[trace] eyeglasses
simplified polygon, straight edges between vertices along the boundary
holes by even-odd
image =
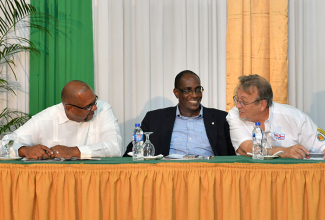
[[[237,95],[233,96],[233,99],[236,105],[238,103],[244,107],[246,107],[246,106],[256,102],[261,101],[262,100],[256,100],[250,103],[246,103],[243,101],[239,101],[238,97],[236,96]]]
[[[97,105],[98,96],[96,95],[95,101],[87,106],[88,107],[81,107],[71,104],[67,104],[65,105],[70,105],[80,109],[86,110],[90,112],[94,105]]]
[[[183,89],[175,88],[177,89],[186,95],[190,94],[194,92],[197,94],[202,94],[204,90],[205,89],[201,86],[198,87],[193,90],[188,90],[190,89],[186,90],[181,90]]]

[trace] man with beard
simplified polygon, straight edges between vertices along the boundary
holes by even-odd
[[[75,80],[66,84],[62,91],[61,95],[62,103],[53,106],[46,109],[32,117],[27,123],[15,131],[18,137],[18,144],[14,145],[15,154],[24,157],[35,159],[43,159],[51,157],[60,157],[64,158],[79,157],[109,157],[122,156],[125,150],[122,146],[122,140],[119,125],[111,106],[107,103],[98,99],[89,85],[81,81]]]
[[[193,71],[185,70],[180,73],[176,76],[174,85],[175,87],[173,91],[179,102],[177,106],[160,109],[148,112],[142,122],[141,127],[144,132],[153,132],[150,136],[150,140],[155,148],[155,155],[163,154],[165,156],[171,154],[192,154],[204,156],[211,156],[236,155],[230,140],[229,127],[226,118],[227,113],[220,110],[210,108],[206,108],[201,105],[202,94],[204,90],[200,83],[200,79]],[[127,147],[126,152],[132,152],[132,141]]]
[[[227,118],[230,128],[231,141],[237,153],[245,156],[247,152],[252,152],[253,143],[252,140],[252,132],[255,122],[260,122],[262,130],[271,132],[271,136],[272,154],[281,150],[285,152],[279,155],[280,157],[301,159],[307,157],[310,152],[322,152],[325,148],[325,133],[323,129],[318,128],[314,122],[305,114],[299,110],[291,106],[273,102],[273,92],[270,84],[266,79],[258,75],[240,76],[237,94],[233,98],[236,106],[230,110]]]

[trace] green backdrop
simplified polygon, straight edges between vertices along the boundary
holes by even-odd
[[[29,111],[32,116],[48,107],[61,102],[61,91],[65,84],[73,79],[81,80],[87,83],[94,89],[94,66],[93,43],[92,14],[92,0],[31,0],[31,4],[39,11],[53,16],[59,21],[52,30],[52,36],[37,32],[31,29],[31,41],[36,43],[37,47],[41,51],[41,55],[31,54],[30,61],[30,92]]]

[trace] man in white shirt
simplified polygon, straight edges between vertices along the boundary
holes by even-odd
[[[325,132],[321,129],[305,114],[299,110],[291,106],[273,102],[273,94],[271,86],[267,80],[260,76],[256,75],[238,77],[240,81],[238,86],[237,93],[233,98],[237,106],[230,110],[226,118],[229,124],[231,140],[236,152],[244,156],[248,152],[252,152],[253,143],[252,140],[252,132],[255,122],[260,122],[262,130],[271,132],[272,153],[282,150],[284,153],[279,155],[280,157],[301,159],[307,157],[310,152],[324,152],[325,146]]]
[[[38,158],[61,157],[65,158],[78,157],[118,157],[124,154],[125,149],[122,145],[122,140],[118,121],[110,105],[103,101],[97,100],[98,98],[87,84],[81,81],[74,80],[66,84],[62,91],[61,95],[62,103],[53,106],[46,109],[32,117],[27,123],[15,131],[18,137],[18,144],[14,144],[14,153],[18,156],[36,159]]]

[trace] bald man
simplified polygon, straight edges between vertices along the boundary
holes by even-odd
[[[15,131],[18,137],[18,144],[14,145],[11,155],[36,159],[43,159],[51,157],[60,157],[65,158],[78,157],[82,158],[91,157],[118,157],[124,155],[125,149],[122,145],[122,140],[118,121],[111,106],[107,103],[98,99],[91,88],[85,82],[75,80],[66,84],[62,91],[61,95],[62,103],[53,106],[46,109],[32,117],[27,123]]]

